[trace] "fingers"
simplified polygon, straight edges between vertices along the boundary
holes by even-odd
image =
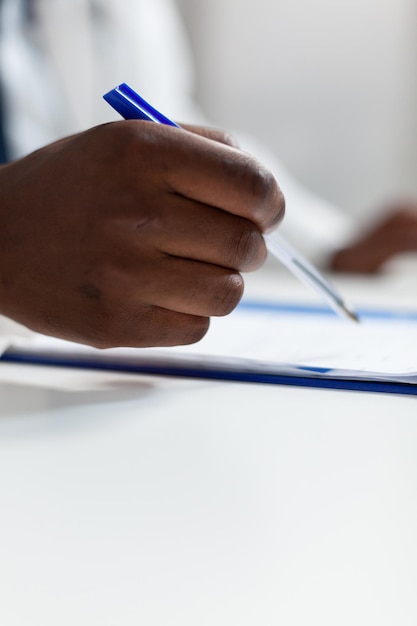
[[[225,270],[217,266],[162,255],[142,264],[137,271],[111,268],[101,280],[93,279],[79,291],[81,298],[73,309],[74,319],[72,334],[60,334],[73,341],[85,342],[100,348],[120,346],[137,347],[181,345],[197,342],[207,333],[210,316],[222,316],[231,312],[239,302],[243,292],[243,278],[237,273]]]
[[[104,125],[48,146],[6,167],[0,187],[2,221],[0,298],[2,313],[36,331],[100,347],[170,345],[196,342],[207,332],[210,316],[226,315],[237,305],[243,293],[243,282],[240,272],[258,268],[265,258],[266,250],[262,233],[273,227],[283,217],[284,201],[275,179],[257,160],[231,146],[228,138],[217,131],[197,129],[192,132],[147,122],[127,121]]]
[[[118,332],[113,342],[111,332],[107,334],[103,347],[121,346],[132,347],[162,347],[193,344],[201,340],[208,331],[210,323],[210,317],[201,317],[183,314],[164,309],[154,308],[143,313],[119,318],[123,323],[118,325]]]
[[[63,320],[56,320],[52,326],[43,318],[37,321],[37,331],[47,335],[56,336],[69,341],[89,345],[96,348],[103,349],[119,347],[144,348],[149,347],[162,347],[193,344],[197,342],[203,338],[209,329],[210,321],[209,317],[190,315],[149,305],[140,305],[131,308],[129,301],[120,300],[118,308],[104,317],[101,311],[99,316],[94,318],[92,312],[90,317],[85,317],[85,308],[78,310],[74,309],[70,326]],[[78,313],[84,317],[84,321],[77,315]]]
[[[106,332],[101,332],[102,328],[91,328],[87,335],[84,328],[81,334],[73,333],[65,338],[80,343],[86,343],[97,348],[104,349],[118,347],[144,348],[149,347],[164,347],[193,344],[201,340],[208,331],[211,318],[188,315],[157,307],[146,306],[135,309],[128,309],[120,311],[118,315],[109,319],[103,327]]]
[[[162,174],[165,185],[173,192],[186,197],[253,221],[262,232],[271,231],[284,217],[285,204],[283,195],[270,171],[260,162],[249,154],[199,135],[181,129],[144,122],[124,122],[124,132],[131,135],[128,141],[130,161],[139,169],[146,167]],[[136,169],[131,167],[132,174]]]
[[[140,247],[146,247],[167,255],[200,261],[240,271],[252,271],[260,267],[265,260],[267,252],[264,240],[257,226],[248,220],[176,195],[170,194],[163,206],[158,207],[155,219],[145,221],[131,230],[130,237],[131,247],[140,253]],[[127,245],[121,239],[119,247]],[[125,233],[121,232],[121,237],[125,237]],[[130,227],[128,222],[125,227]]]
[[[404,203],[395,207],[388,216],[385,223],[381,226],[382,238],[386,246],[391,248],[394,252],[405,252],[417,250],[417,207],[416,203]]]
[[[398,204],[394,204],[385,214],[381,220],[372,226],[362,239],[371,249],[379,250],[381,259],[386,259],[398,253],[412,251],[417,249],[417,208],[416,204],[410,203],[402,203]]]
[[[403,253],[417,251],[417,206],[415,202],[397,203],[386,211],[382,219],[374,224],[355,242],[336,253],[331,263],[332,269],[339,271],[363,273],[377,273],[389,259]]]
[[[243,293],[243,280],[240,274],[217,266],[164,255],[160,255],[143,263],[135,271],[132,267],[128,273],[123,267],[121,272],[109,273],[104,292],[114,309],[116,310],[122,298],[134,308],[144,303],[182,313],[200,316],[222,316],[231,312],[237,305]]]

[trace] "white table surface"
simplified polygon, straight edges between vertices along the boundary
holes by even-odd
[[[416,626],[417,618],[417,397],[129,375],[1,364],[0,371],[0,625],[4,626],[86,626],[225,625]],[[416,278],[345,281],[344,289],[362,303],[417,303]],[[250,276],[248,290],[259,294],[268,284]],[[305,296],[304,288],[294,285],[294,293]]]

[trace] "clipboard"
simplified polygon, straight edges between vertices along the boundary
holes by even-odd
[[[255,383],[326,389],[413,395],[417,395],[417,384],[350,379],[314,377],[309,375],[299,375],[295,376],[271,373],[259,373],[240,370],[224,370],[213,368],[201,369],[177,365],[154,365],[147,363],[125,363],[105,361],[101,359],[82,359],[65,356],[47,356],[40,354],[15,353],[7,350],[0,358],[0,362],[20,364],[85,369],[123,373],[177,377],[235,382]]]
[[[268,384],[327,389],[411,395],[417,395],[417,359],[416,370],[402,373],[383,372],[371,372],[337,368],[302,362],[262,361],[251,356],[245,357],[204,352],[204,344],[181,348],[155,349],[151,348],[137,349],[132,348],[100,350],[40,336],[35,342],[25,341],[14,343],[0,356],[0,362],[107,371],[123,373],[177,377],[259,384]],[[298,320],[301,328],[314,324],[314,320],[326,321],[326,326],[337,317],[334,312],[323,306],[286,302],[251,300],[244,299],[231,315],[217,320],[217,329],[226,324],[230,330],[238,319],[241,323],[250,320],[254,328],[266,319],[270,319],[285,326],[286,320]],[[359,309],[360,318],[372,324],[380,325],[382,329],[391,328],[394,334],[405,327],[408,333],[415,333],[417,343],[417,310],[374,309]],[[343,320],[337,319],[337,332],[347,332]]]

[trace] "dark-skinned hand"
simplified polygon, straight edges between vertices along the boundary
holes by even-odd
[[[378,221],[363,235],[351,244],[335,254],[331,262],[331,269],[336,271],[358,273],[376,273],[381,270],[385,263],[399,254],[411,252],[417,252],[417,202],[410,201],[395,204],[384,212],[384,216]]]
[[[284,216],[284,200],[274,177],[258,160],[234,147],[226,137],[214,130],[191,128],[186,130],[140,121],[121,121],[97,127],[45,147],[0,169],[0,313],[38,332],[98,347],[130,346],[134,347],[179,345],[199,341],[207,332],[210,316],[225,316],[238,304],[243,292],[242,272],[254,270],[265,261],[266,249],[262,234],[274,228]]]

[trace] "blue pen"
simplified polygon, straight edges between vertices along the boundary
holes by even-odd
[[[264,236],[269,251],[281,261],[291,272],[321,295],[338,314],[352,321],[358,322],[359,318],[346,304],[331,283],[308,261],[303,257],[280,236],[275,233],[271,235]],[[180,126],[155,109],[128,85],[125,82],[102,96],[124,119],[140,119],[177,127]]]

